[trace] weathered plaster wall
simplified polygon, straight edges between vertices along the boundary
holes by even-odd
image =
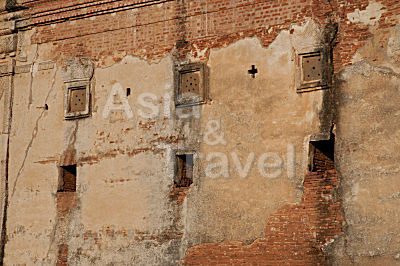
[[[68,262],[77,264],[130,262],[157,264],[178,262],[182,257],[186,247],[202,242],[236,239],[249,242],[262,235],[267,217],[283,204],[299,202],[306,160],[304,156],[310,135],[319,133],[319,119],[324,91],[317,91],[312,94],[296,94],[294,84],[295,61],[290,31],[283,31],[270,47],[263,47],[257,38],[241,40],[230,46],[212,51],[207,64],[210,71],[210,101],[201,107],[200,118],[180,119],[172,103],[166,109],[173,115],[169,118],[164,115],[166,95],[173,96],[173,64],[171,56],[152,64],[129,56],[108,67],[96,68],[92,81],[92,115],[88,118],[68,121],[63,119],[64,84],[61,75],[61,66],[55,63],[52,69],[40,70],[38,63],[32,67],[32,73],[23,73],[15,76],[16,96],[19,100],[14,107],[14,125],[11,144],[13,157],[10,163],[10,178],[11,190],[6,263],[22,263],[26,261],[54,263],[62,243],[68,246]],[[199,172],[185,202],[181,206],[168,197],[173,185],[173,161],[164,146],[172,146],[181,138],[185,146],[182,150],[193,150],[199,152]],[[73,205],[67,214],[59,215],[67,199],[57,194],[58,164],[78,163],[77,193],[68,201]],[[126,112],[112,112],[109,117],[103,116],[107,101],[115,84],[120,84],[122,89],[131,88],[132,94],[127,98],[134,114],[129,120]],[[256,163],[264,152],[275,152],[285,159],[282,175],[272,179],[261,176]],[[214,180],[206,176],[207,155],[213,152],[222,152],[229,157],[230,178],[222,177]],[[151,92],[157,95],[160,115],[150,120],[141,118],[140,113],[147,110],[138,103],[138,95]],[[203,139],[207,133],[207,122],[220,119],[227,146],[209,146]],[[256,155],[248,177],[242,178],[237,175],[231,155],[232,150],[238,154],[243,165],[250,151]],[[25,54],[40,63],[42,50],[45,58],[49,47],[33,45]],[[288,143],[297,153],[297,162],[289,161],[293,155],[287,155]],[[246,72],[253,63],[260,72],[253,78]],[[35,249],[30,248],[32,242],[26,242],[27,237],[34,238]]]
[[[15,96],[18,100],[15,104],[13,110],[13,122],[15,126],[12,130],[10,142],[10,154],[16,154],[10,157],[9,166],[9,211],[7,216],[11,219],[7,221],[8,227],[8,239],[6,247],[6,255],[11,249],[15,252],[12,258],[12,263],[22,263],[29,261],[38,263],[42,257],[45,257],[50,246],[52,227],[56,213],[54,196],[57,186],[58,169],[40,161],[49,161],[56,162],[54,150],[62,148],[63,120],[56,119],[62,116],[61,110],[46,111],[43,106],[47,101],[51,109],[52,104],[60,93],[54,88],[53,79],[60,79],[54,69],[49,71],[37,72],[32,83],[32,100],[30,104],[29,86],[31,82],[31,74],[22,74],[15,78]],[[22,236],[29,236],[29,242]],[[54,134],[54,130],[58,131],[58,134]],[[6,263],[11,263],[7,260],[6,256]]]
[[[399,157],[397,152],[399,143],[398,107],[400,82],[398,70],[399,62],[396,56],[399,40],[397,27],[388,32],[374,31],[374,39],[367,42],[365,46],[357,52],[353,65],[341,71],[338,76],[338,84],[336,89],[337,111],[337,166],[342,178],[342,190],[344,211],[347,224],[347,229],[342,242],[338,241],[338,245],[344,245],[336,252],[337,264],[343,264],[342,259],[348,258],[356,264],[373,265],[379,263],[387,265],[394,265],[399,263],[400,249],[398,238],[400,232],[398,227],[399,221]]]
[[[222,128],[215,135],[224,134],[225,145],[209,145],[206,140],[202,142],[201,151],[204,155],[203,168],[219,159],[207,161],[207,156],[215,152],[221,152],[227,156],[229,163],[229,177],[211,178],[202,176],[199,191],[190,195],[188,205],[193,209],[188,209],[188,215],[192,217],[192,222],[188,219],[189,225],[188,240],[199,242],[219,241],[231,239],[249,241],[261,235],[268,216],[283,204],[297,202],[301,196],[300,188],[304,174],[306,161],[304,157],[306,153],[304,145],[312,134],[319,134],[319,112],[322,105],[323,90],[310,94],[296,94],[293,80],[295,68],[289,32],[283,31],[268,48],[263,48],[257,38],[245,39],[225,48],[211,51],[208,63],[210,70],[211,103],[204,106],[202,114],[203,134],[207,134],[207,123],[211,120],[219,120]],[[284,161],[281,175],[275,178],[262,177],[258,169],[258,162],[263,153],[276,152]],[[231,153],[237,154],[243,167],[247,161],[252,163],[247,175],[240,177]],[[259,72],[254,79],[246,72],[252,64],[256,65]],[[287,155],[288,145],[293,145],[297,158],[292,163],[292,155]],[[248,158],[254,152],[254,159]],[[272,168],[269,173],[275,172]]]
[[[15,58],[13,115],[9,146],[7,235],[5,264],[54,264],[62,259],[71,264],[176,264],[183,259],[188,248],[208,242],[239,240],[248,244],[264,235],[265,225],[272,214],[286,216],[280,210],[300,204],[303,194],[303,181],[307,168],[308,143],[312,135],[325,136],[330,129],[332,116],[336,111],[336,164],[340,180],[338,199],[342,201],[346,225],[344,234],[330,244],[319,243],[327,255],[333,264],[397,264],[399,256],[398,229],[398,157],[396,153],[398,138],[397,116],[399,55],[398,24],[399,3],[392,1],[360,1],[325,2],[315,1],[288,2],[218,1],[169,1],[147,6],[128,1],[91,6],[89,1],[19,2],[29,7],[15,25],[20,28],[17,51],[4,55],[3,63]],[[173,98],[173,64],[190,61],[203,61],[209,68],[210,100],[202,106],[199,118],[181,119],[169,98]],[[334,86],[329,90],[297,94],[295,88],[296,54],[333,40],[337,41],[333,54],[336,77]],[[63,106],[65,85],[61,74],[68,57],[89,57],[96,67],[91,82],[91,117],[64,121]],[[182,203],[169,195],[173,189],[173,150],[195,152],[196,169],[194,182]],[[130,120],[125,112],[115,112],[106,118],[103,113],[112,88],[121,85],[123,96],[128,87],[132,92],[127,99],[134,115]],[[59,164],[78,164],[78,191],[68,194],[57,194]],[[275,178],[264,178],[258,171],[257,162],[263,152],[275,152],[284,159],[282,176]],[[206,176],[207,165],[219,160],[206,161],[214,151],[227,155],[229,177],[210,178]],[[137,102],[140,94],[149,92],[157,95],[161,115],[148,119],[140,118],[140,111],[152,111]],[[210,120],[219,120],[221,127],[216,134],[223,134],[226,145],[210,145],[206,140]],[[231,152],[236,152],[243,167],[251,151],[255,157],[247,178],[239,177]],[[329,19],[339,23],[338,37],[327,36],[323,26]],[[7,133],[2,132],[2,164],[4,170]],[[254,79],[246,72],[253,64],[259,70]],[[296,152],[296,162],[292,167],[287,148]],[[65,8],[78,2],[82,6],[74,11]],[[9,105],[9,100],[2,95],[3,109]],[[332,91],[336,105],[330,104]],[[2,122],[8,114],[2,111]],[[328,197],[336,195],[336,189]]]
[[[118,248],[124,244],[129,251],[129,255],[125,254],[121,261],[130,261],[135,257],[140,256],[142,260],[156,263],[166,252],[154,257],[154,252],[143,253],[144,244],[134,247],[130,247],[130,241],[144,234],[152,244],[164,241],[154,239],[162,236],[164,231],[169,231],[171,216],[168,212],[168,196],[173,180],[166,177],[162,150],[156,147],[160,140],[174,140],[174,131],[169,128],[169,121],[161,117],[157,121],[127,120],[124,113],[111,114],[106,120],[103,115],[103,111],[110,94],[111,88],[117,81],[125,87],[132,87],[134,95],[130,98],[131,106],[135,111],[134,96],[142,92],[153,92],[163,97],[166,87],[171,94],[172,72],[171,60],[166,59],[159,63],[151,66],[146,62],[129,58],[111,68],[96,70],[92,83],[93,113],[89,119],[67,121],[63,119],[63,108],[64,86],[59,65],[48,71],[38,71],[32,75],[27,74],[19,75],[15,78],[15,86],[20,88],[14,96],[21,100],[15,105],[13,138],[11,142],[12,153],[19,154],[10,161],[10,180],[11,188],[8,243],[6,251],[8,255],[6,262],[21,263],[25,261],[50,262],[56,259],[59,239],[64,238],[69,246],[70,261],[78,263],[93,262],[100,259],[100,254],[106,258],[107,251],[113,253],[112,242]],[[74,163],[78,164],[77,206],[69,215],[66,227],[70,227],[67,231],[58,229],[61,222],[56,213],[56,194],[58,183],[58,165]],[[95,237],[98,233],[107,230],[119,233],[123,236],[121,242],[114,242],[107,238]],[[34,249],[29,248],[33,243],[25,241],[28,235],[34,238]],[[92,238],[104,240],[97,243],[94,251]],[[153,73],[146,78],[142,75],[132,75],[132,73]],[[32,96],[30,101],[28,84],[32,84]],[[45,102],[50,110],[43,109]],[[154,126],[159,130],[148,130]],[[162,260],[171,261],[167,256]]]

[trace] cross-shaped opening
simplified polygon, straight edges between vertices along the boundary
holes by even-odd
[[[252,75],[252,78],[255,78],[256,73],[258,73],[258,69],[254,66],[256,65],[252,65],[250,70],[248,70],[248,73]]]

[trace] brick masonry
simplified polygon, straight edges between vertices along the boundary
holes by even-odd
[[[32,43],[52,43],[55,47],[55,51],[48,60],[59,60],[71,56],[79,56],[90,57],[100,64],[109,56],[118,62],[126,53],[152,61],[162,58],[174,51],[178,40],[185,40],[184,45],[180,47],[177,56],[185,56],[190,52],[203,59],[209,54],[199,55],[198,51],[225,46],[245,37],[258,36],[264,46],[268,46],[281,30],[288,29],[292,24],[304,22],[310,16],[323,25],[328,21],[347,21],[347,15],[357,9],[364,10],[368,5],[368,1],[359,0],[335,2],[310,0],[286,1],[246,1],[242,0],[228,1],[207,1],[207,5],[201,1],[167,1],[112,1],[63,1],[56,4],[51,1],[26,2],[28,15],[32,17],[28,24],[36,27],[37,31],[32,37]],[[353,54],[372,36],[367,26],[360,23],[341,23],[334,55],[335,72],[350,64]],[[400,2],[391,0],[380,1],[386,8],[379,19],[379,28],[385,29],[396,26],[396,16],[400,14]],[[72,8],[79,3],[78,8]]]
[[[54,229],[63,231],[63,236],[58,239],[53,239],[53,241],[57,241],[58,245],[58,253],[56,265],[59,266],[68,265],[68,252],[69,248],[68,243],[68,234],[64,233],[68,231],[68,229],[64,229],[69,227],[70,219],[71,219],[70,214],[78,205],[78,200],[76,192],[57,192],[56,199],[57,197],[57,212],[56,223],[59,227]]]
[[[337,172],[333,170],[310,172],[304,177],[304,192],[301,204],[286,205],[281,208],[269,218],[264,231],[265,235],[249,245],[236,241],[228,241],[217,243],[205,243],[188,249],[185,258],[181,263],[185,265],[305,265],[327,265],[329,261],[324,257],[323,247],[342,234],[343,218],[339,202],[334,200],[334,195],[339,183]]]
[[[334,162],[326,155],[318,149],[316,149],[314,153],[313,160],[313,168],[319,170],[325,170],[334,169]]]
[[[189,191],[190,187],[182,187],[174,186],[172,190],[169,194],[169,198],[170,196],[171,200],[175,200],[179,203],[182,203],[184,200],[186,196]]]
[[[58,247],[58,257],[56,265],[59,266],[68,265],[68,245],[64,244],[60,244]]]
[[[78,200],[77,196],[75,192],[57,192],[57,211],[59,218],[63,218],[71,212],[74,208],[78,206]]]

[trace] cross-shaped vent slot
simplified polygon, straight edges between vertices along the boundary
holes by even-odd
[[[322,62],[320,53],[317,53],[309,55],[304,55],[302,60],[303,80],[304,81],[308,82],[313,81],[317,81],[322,79]]]
[[[84,87],[78,87],[80,88],[75,88],[71,89],[70,102],[69,107],[69,111],[72,112],[80,112],[85,111],[86,107],[86,88]]]

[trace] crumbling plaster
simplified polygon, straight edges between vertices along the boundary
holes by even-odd
[[[374,35],[362,48],[358,50],[353,59],[353,65],[345,68],[337,75],[335,90],[337,134],[336,151],[336,167],[340,174],[342,181],[341,191],[343,208],[347,225],[345,232],[341,239],[335,242],[332,249],[332,263],[339,265],[350,263],[358,265],[374,265],[378,264],[391,265],[399,264],[400,244],[398,240],[399,231],[398,227],[400,215],[398,211],[399,199],[399,157],[397,152],[400,141],[398,116],[399,112],[399,62],[395,52],[398,42],[397,27],[389,31],[371,29]]]
[[[201,107],[201,118],[179,119],[172,103],[165,108],[174,115],[170,117],[160,116],[150,120],[140,118],[137,111],[144,108],[137,103],[138,96],[145,92],[154,93],[162,106],[164,95],[173,98],[173,55],[152,63],[117,52],[96,65],[92,83],[91,117],[85,119],[65,121],[63,113],[64,86],[61,74],[62,58],[55,56],[57,44],[29,44],[35,29],[25,31],[17,66],[32,64],[27,72],[16,74],[14,80],[15,91],[10,149],[10,190],[6,253],[6,263],[54,263],[57,258],[57,245],[63,236],[69,243],[69,261],[73,264],[108,263],[167,264],[180,261],[187,247],[201,243],[228,240],[241,240],[248,243],[262,235],[268,216],[284,204],[299,202],[302,194],[302,179],[306,170],[309,139],[318,134],[326,134],[331,116],[321,116],[322,109],[330,107],[330,91],[316,91],[300,95],[295,93],[296,53],[305,52],[320,45],[321,28],[311,20],[304,25],[295,25],[289,30],[283,30],[271,45],[263,47],[257,38],[246,38],[225,47],[209,51],[200,50],[188,56],[193,62],[208,55],[207,65],[210,70],[210,101]],[[342,265],[350,263],[364,265],[399,263],[400,245],[398,241],[399,159],[396,153],[400,135],[398,129],[399,27],[387,32],[377,29],[377,22],[385,10],[381,4],[371,1],[366,9],[348,14],[346,23],[368,24],[373,35],[352,59],[353,65],[341,70],[334,83],[336,136],[336,163],[341,179],[340,194],[347,225],[345,234],[326,247],[332,264]],[[197,174],[189,194],[181,206],[167,197],[173,185],[173,154],[165,147],[196,152],[199,164]],[[58,229],[56,192],[58,179],[58,165],[69,162],[78,163],[78,205]],[[237,153],[243,165],[251,151],[257,159],[262,152],[275,152],[285,158],[283,175],[273,180],[260,176],[254,163],[248,178],[239,178],[231,157],[233,151]],[[127,99],[135,117],[129,120],[124,112],[116,112],[104,119],[103,111],[111,89],[117,83],[133,92]],[[230,178],[211,179],[205,176],[206,156],[212,152],[224,152],[229,158]],[[208,145],[203,142],[209,120],[219,120],[227,145]],[[286,144],[293,144],[296,152],[295,177],[287,177]],[[39,63],[56,60],[54,68],[39,71]],[[255,79],[246,73],[252,64],[259,68]],[[173,239],[168,234],[183,234]],[[2,144],[7,141],[2,133]]]
[[[6,262],[23,263],[27,261],[51,263],[56,260],[59,241],[68,241],[70,263],[119,262],[144,262],[157,264],[178,262],[184,254],[186,247],[206,241],[235,240],[251,241],[262,234],[268,215],[283,204],[299,202],[301,195],[301,185],[307,162],[304,141],[314,134],[320,133],[319,115],[325,91],[318,91],[308,94],[296,94],[293,75],[296,70],[294,42],[301,42],[301,37],[291,38],[290,31],[283,31],[269,47],[263,47],[257,38],[246,38],[224,48],[212,50],[206,63],[210,71],[210,101],[201,107],[201,116],[188,119],[177,118],[173,103],[164,102],[166,96],[173,98],[173,61],[171,56],[153,64],[128,56],[121,61],[107,67],[96,67],[91,83],[92,96],[91,117],[72,121],[63,120],[63,95],[64,85],[61,75],[61,67],[58,62],[53,69],[37,70],[34,75],[22,73],[15,76],[16,98],[11,146],[10,177],[11,191]],[[173,155],[170,150],[195,151],[198,157],[199,169],[189,194],[181,206],[169,199],[168,194],[172,187]],[[78,166],[77,207],[63,220],[59,220],[56,213],[58,166],[67,162],[76,162]],[[247,179],[239,177],[231,160],[231,152],[236,152],[243,164],[249,153],[254,152],[257,160],[263,152],[277,152],[285,161],[281,177],[272,180],[259,175],[255,162]],[[112,87],[117,83],[124,89],[131,88],[132,94],[127,99],[135,116],[129,120],[125,112],[113,112],[105,119],[103,112]],[[206,155],[213,152],[224,152],[229,158],[230,177],[214,179],[205,176]],[[151,92],[161,106],[160,115],[152,119],[140,118],[139,110],[150,112],[138,103],[138,95]],[[203,141],[209,120],[219,120],[227,145],[210,146]],[[26,48],[26,57],[39,62],[47,61],[52,49],[50,43]],[[295,174],[287,177],[287,145],[293,145],[296,153]],[[259,72],[254,79],[246,71],[254,64]],[[171,117],[164,116],[164,109],[171,113]],[[42,109],[45,103],[50,110]]]

